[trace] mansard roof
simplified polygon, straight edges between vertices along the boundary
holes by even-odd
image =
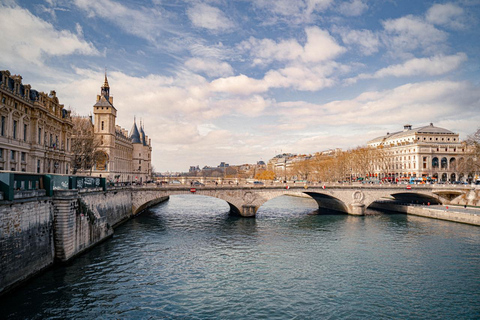
[[[132,143],[142,143],[139,131],[136,125],[136,124],[135,120],[131,130],[129,138],[131,139]]]

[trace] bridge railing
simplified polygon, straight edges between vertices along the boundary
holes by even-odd
[[[88,189],[99,188],[106,191],[106,179],[97,177],[78,176],[43,174],[24,173],[18,172],[0,172],[0,191],[3,196],[3,200],[7,200],[11,201],[20,195],[28,196],[29,194],[36,195],[35,191],[44,190],[44,194],[47,196],[53,196],[54,189],[55,190]]]

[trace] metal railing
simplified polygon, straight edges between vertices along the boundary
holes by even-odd
[[[3,194],[3,200],[7,200],[12,201],[15,197],[15,193],[25,192],[26,191],[45,190],[45,196],[53,196],[54,190],[92,189],[101,188],[104,192],[107,189],[106,178],[86,176],[72,176],[66,175],[40,174],[13,172],[0,172],[0,190]]]

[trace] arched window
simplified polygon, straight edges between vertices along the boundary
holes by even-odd
[[[432,168],[438,168],[439,166],[439,161],[437,157],[434,157],[432,160]]]
[[[451,158],[450,160],[450,164],[449,165],[451,170],[456,170],[457,166],[456,160],[455,158]]]
[[[104,121],[102,121],[101,124],[101,130],[104,130]]]
[[[443,157],[441,160],[441,168],[443,169],[447,169],[448,167],[448,161],[446,157]]]

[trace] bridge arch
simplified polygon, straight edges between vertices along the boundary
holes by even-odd
[[[322,208],[328,207],[329,210],[331,210],[339,212],[348,213],[348,206],[345,202],[338,198],[328,194],[321,192],[303,192],[303,193],[308,195],[317,202],[317,204],[319,207],[320,212]]]

